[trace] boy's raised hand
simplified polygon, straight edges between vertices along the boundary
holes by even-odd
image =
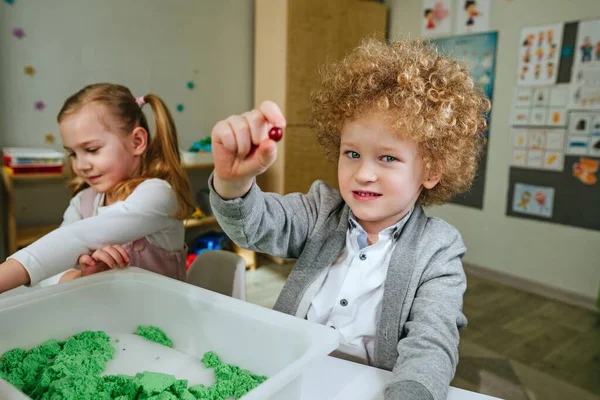
[[[276,144],[274,140],[269,139],[269,132],[273,127],[284,128],[286,121],[279,107],[273,101],[264,101],[259,108],[240,115],[235,115],[217,123],[212,132],[212,150],[215,168],[213,185],[218,194],[223,198],[230,199],[244,196],[251,187],[255,177],[264,172],[272,165],[276,158]]]

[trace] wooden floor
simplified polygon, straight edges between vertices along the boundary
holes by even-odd
[[[600,400],[600,321],[598,314],[492,282],[469,274],[464,307],[469,323],[461,334],[460,361],[452,386],[511,400]],[[257,270],[247,272],[247,300],[271,309],[293,265],[276,265],[266,258],[259,257]]]
[[[575,307],[502,285],[474,276],[469,276],[467,289],[464,299],[464,310],[470,322],[461,335],[461,342],[467,342],[494,351],[498,355],[531,368],[600,397],[600,319],[597,313]]]

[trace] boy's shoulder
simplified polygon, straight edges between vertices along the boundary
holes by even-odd
[[[329,206],[333,208],[337,207],[339,204],[344,202],[344,201],[339,190],[333,187],[324,181],[318,180],[313,182],[307,194],[307,196],[315,198],[319,204],[326,207]]]
[[[465,246],[461,235],[458,229],[446,221],[438,217],[429,217],[425,215],[426,219],[426,223],[421,238],[421,243],[425,246],[431,246],[439,248],[454,246],[464,247]]]

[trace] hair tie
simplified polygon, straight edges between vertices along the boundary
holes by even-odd
[[[141,96],[137,98],[136,97],[135,101],[138,105],[140,108],[145,104],[146,104],[145,98],[144,97],[146,96]]]

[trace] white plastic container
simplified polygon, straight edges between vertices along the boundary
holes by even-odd
[[[149,371],[168,373],[179,379],[188,379],[190,386],[201,383],[209,386],[213,382],[212,369],[206,370],[199,360],[206,351],[214,351],[224,362],[237,365],[256,374],[269,376],[267,380],[242,398],[246,400],[267,399],[301,399],[302,370],[314,359],[328,354],[338,346],[338,334],[329,328],[154,274],[133,268],[121,271],[112,271],[49,287],[0,298],[0,355],[15,347],[28,349],[52,338],[63,340],[76,333],[86,330],[103,330],[119,343],[112,342],[116,349],[115,359],[108,362],[106,373],[134,375],[138,372]],[[173,350],[133,335],[138,325],[154,325],[162,328],[173,341]],[[0,398],[27,399],[25,395],[16,392],[9,384],[0,380]]]

